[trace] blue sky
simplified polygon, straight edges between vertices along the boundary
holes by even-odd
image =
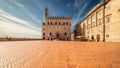
[[[74,30],[76,24],[82,20],[86,15],[88,11],[98,3],[102,1],[100,0],[0,0],[0,37],[4,37],[9,36],[7,37],[29,38],[41,38],[42,35],[41,28],[42,30],[41,25],[44,20],[44,8],[47,7],[48,7],[49,11],[49,15],[52,16],[71,16],[72,18],[72,25],[71,29]]]

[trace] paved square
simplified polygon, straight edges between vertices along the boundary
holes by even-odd
[[[92,42],[84,42],[62,41],[13,41],[11,42],[0,42],[0,68],[120,68],[120,43],[114,43]]]

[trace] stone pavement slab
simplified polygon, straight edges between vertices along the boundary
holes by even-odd
[[[14,41],[10,42],[0,42],[0,68],[120,68],[120,43],[113,43],[95,42],[84,42],[66,41],[15,41],[17,42]]]

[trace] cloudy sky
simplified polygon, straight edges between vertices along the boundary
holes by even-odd
[[[31,38],[41,38],[41,25],[44,20],[44,8],[47,7],[48,7],[49,11],[49,15],[52,16],[71,16],[72,18],[72,30],[74,30],[76,23],[80,22],[86,15],[89,10],[98,3],[102,1],[100,0],[0,0],[0,37],[8,37]]]

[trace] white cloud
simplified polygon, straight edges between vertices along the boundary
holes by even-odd
[[[74,30],[75,28],[76,23],[80,22],[81,19],[83,19],[82,13],[83,15],[83,13],[86,9],[90,1],[91,0],[75,0],[74,5],[75,10],[77,8],[79,10],[77,14],[74,16],[77,18],[73,19],[74,24],[73,22],[72,27]]]
[[[43,8],[44,10],[44,5],[45,5],[47,4],[43,2],[39,3],[39,2],[35,0],[33,1],[39,9],[43,12],[44,12]]]
[[[10,1],[20,7],[21,7],[21,11],[25,12],[28,16],[30,18],[37,23],[40,24],[41,21],[33,14],[29,11],[31,10],[26,9],[28,8],[17,1],[11,0]],[[41,6],[37,3],[39,2],[34,1],[32,2],[36,2],[36,3],[40,9],[41,10],[43,10],[39,7]]]
[[[34,15],[28,10],[27,9],[26,7],[24,10],[24,11],[29,17],[30,18],[37,23],[40,24],[40,22],[43,22],[41,21]]]
[[[39,24],[40,25],[41,21],[34,15],[29,10],[27,10],[26,6],[23,5],[24,5],[17,1],[17,0],[8,0],[17,6],[16,6],[21,9],[21,11],[23,11],[26,15],[28,15],[28,18],[33,20],[33,22],[27,21],[20,18],[18,18],[7,12],[2,10],[2,9],[0,9],[0,37],[11,36],[11,37],[28,37],[28,38],[41,38],[41,28],[40,27],[35,26],[35,23]],[[9,7],[11,8],[14,9],[14,6],[11,7],[11,6],[8,4],[8,7]],[[35,22],[35,23],[32,23]]]
[[[10,1],[16,5],[22,8],[25,8],[23,7],[25,6],[20,3],[12,0],[8,0]]]
[[[86,8],[88,5],[90,1],[90,0],[82,2],[81,0],[76,0],[75,0],[75,4],[76,6],[80,6],[79,3],[81,1],[83,4],[81,8],[79,8],[79,11],[76,18],[76,22],[75,20],[76,23],[79,22],[81,16],[86,9]]]
[[[8,13],[4,12],[6,11],[0,10],[0,36],[5,37],[7,34],[7,36],[18,37],[22,37],[37,38],[41,38],[41,33],[40,28],[37,27],[32,24],[31,24],[28,22],[19,18],[17,18],[13,16]],[[17,24],[18,23],[20,24]],[[26,26],[28,27],[25,27]]]
[[[15,23],[11,22],[6,20],[7,21],[0,21],[0,25],[1,23],[0,28],[0,32],[2,35],[3,37],[5,33],[6,36],[15,37],[27,37],[34,38],[32,37],[37,38],[40,38],[40,32],[38,31],[32,30],[26,27],[24,27]],[[31,37],[29,36],[30,34],[31,36]],[[5,23],[8,22],[10,23]]]
[[[0,10],[0,16],[1,16],[5,18],[9,19],[18,23],[29,27],[36,30],[40,30],[37,28],[35,28],[37,27],[33,25],[35,24],[32,24],[29,22],[16,17],[15,17],[8,13],[2,10]]]
[[[74,7],[78,7],[80,2],[80,0],[75,0],[74,5]]]
[[[14,9],[14,7],[10,6],[9,7],[10,9]]]

